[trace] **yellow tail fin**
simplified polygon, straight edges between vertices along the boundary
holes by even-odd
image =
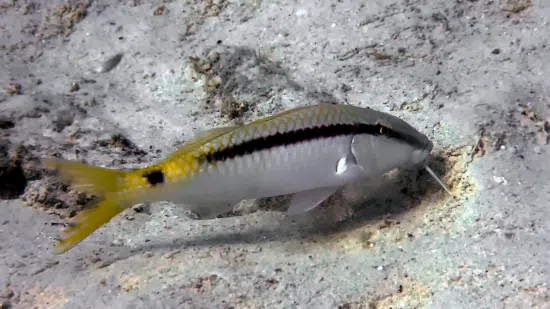
[[[87,205],[85,210],[79,212],[73,219],[63,233],[61,239],[56,245],[55,252],[57,254],[65,253],[79,243],[122,211],[131,206],[132,199],[121,194],[122,190],[126,189],[125,184],[128,183],[124,180],[130,172],[103,168],[88,165],[81,163],[58,159],[43,159],[42,163],[45,168],[56,170],[59,178],[65,181],[75,189],[96,195],[99,198]]]

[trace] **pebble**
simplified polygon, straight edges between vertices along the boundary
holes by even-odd
[[[146,253],[145,251],[143,255],[146,259],[147,258],[153,257],[153,253],[149,251],[146,251]]]
[[[80,90],[80,87],[78,83],[74,82],[71,85],[70,91],[73,92]]]
[[[8,284],[5,284],[0,287],[0,298],[10,298],[12,294],[9,288]]]
[[[537,146],[535,146],[534,149],[533,149],[536,154],[540,154],[541,152],[541,147]]]
[[[260,246],[256,246],[251,252],[253,253],[257,253],[262,252],[262,248]]]
[[[151,215],[151,209],[150,204],[144,203],[146,204],[139,204],[133,207],[134,212],[139,213],[144,213],[150,215]]]
[[[100,65],[96,70],[96,72],[101,73],[106,73],[110,71],[116,67],[120,62],[123,56],[123,53],[118,53],[112,56]]]
[[[9,300],[4,300],[6,301],[3,301],[0,308],[3,309],[7,309],[12,308],[11,303]]]

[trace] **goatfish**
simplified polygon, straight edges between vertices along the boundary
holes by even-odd
[[[395,169],[418,164],[426,160],[433,149],[433,144],[426,136],[398,117],[369,108],[340,104],[319,104],[295,108],[242,125],[215,128],[199,133],[161,161],[145,167],[131,170],[110,169],[57,158],[42,158],[44,168],[55,170],[56,176],[78,191],[90,193],[98,197],[74,217],[63,232],[54,250],[56,254],[65,253],[127,208],[139,203],[169,201],[182,205],[204,219],[210,219],[232,210],[242,200],[294,194],[286,214],[300,214],[314,209],[343,186],[352,182],[376,177]],[[425,167],[450,194],[426,163]]]

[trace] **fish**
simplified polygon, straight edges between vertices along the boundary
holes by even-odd
[[[90,193],[97,197],[73,218],[61,235],[53,251],[58,254],[65,253],[126,209],[136,204],[161,201],[171,201],[197,214],[202,219],[211,219],[230,211],[242,200],[294,194],[286,214],[291,215],[307,213],[318,206],[342,187],[352,182],[375,178],[397,168],[420,164],[426,161],[434,146],[428,137],[400,118],[374,109],[344,104],[323,103],[297,107],[241,125],[219,127],[206,130],[196,135],[160,161],[144,167],[126,170],[105,168],[60,158],[42,158],[43,167],[55,171],[56,176],[76,190]]]

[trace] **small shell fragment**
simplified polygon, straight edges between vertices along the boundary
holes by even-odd
[[[505,185],[507,184],[507,180],[504,177],[494,176],[493,175],[492,180],[498,184],[502,184]]]

